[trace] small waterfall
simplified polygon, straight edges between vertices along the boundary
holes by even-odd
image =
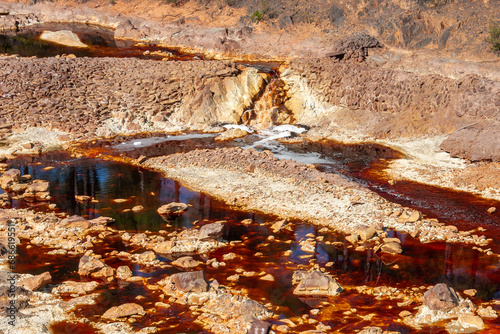
[[[285,103],[288,99],[286,88],[286,84],[280,79],[278,75],[268,75],[264,89],[256,97],[252,106],[244,112],[241,118],[242,124],[258,129],[268,128],[274,125],[288,124],[292,124],[294,120],[292,112],[285,107]]]

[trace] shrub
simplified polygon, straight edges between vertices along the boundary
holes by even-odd
[[[262,20],[264,16],[261,12],[257,10],[258,11],[253,12],[250,16],[250,17],[252,20],[253,21],[258,22]]]
[[[487,42],[491,43],[494,51],[500,51],[500,26],[493,22],[490,25],[489,31],[489,36],[487,40]]]

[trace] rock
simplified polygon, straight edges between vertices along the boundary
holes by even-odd
[[[239,128],[234,128],[236,129],[231,129],[227,130],[215,138],[216,141],[228,141],[239,138],[245,137],[248,133],[248,132],[244,130]]]
[[[59,224],[62,226],[71,227],[76,227],[84,229],[86,229],[90,227],[90,222],[81,216],[75,215],[63,219]]]
[[[474,295],[478,292],[477,291],[476,289],[468,289],[463,291],[464,294],[469,296],[471,297],[476,296]]]
[[[483,318],[494,319],[496,319],[498,316],[497,312],[491,307],[493,306],[487,306],[486,308],[482,307],[479,307],[477,311],[477,314]]]
[[[402,311],[399,314],[400,317],[404,318],[412,315],[412,313],[406,310]]]
[[[44,273],[31,277],[26,278],[20,281],[19,282],[18,284],[31,291],[35,291],[41,287],[51,282],[52,277],[51,276],[49,272],[44,272]]]
[[[118,279],[125,280],[126,280],[134,275],[128,266],[121,266],[117,268],[116,272],[116,276]]]
[[[363,330],[360,331],[359,334],[382,334],[383,332],[383,330],[379,327],[364,327]]]
[[[459,305],[459,300],[457,295],[454,289],[450,287],[443,283],[439,283],[424,293],[424,303],[432,310],[447,311]]]
[[[200,262],[195,260],[190,256],[187,256],[176,259],[176,260],[171,262],[172,265],[183,268],[184,269],[188,269],[193,268],[199,265]]]
[[[156,245],[153,249],[156,252],[162,254],[166,254],[170,253],[172,249],[175,246],[175,242],[171,241],[165,241]]]
[[[99,286],[99,283],[95,281],[86,282],[66,281],[51,290],[56,294],[74,294],[83,295],[95,289]]]
[[[28,186],[23,195],[23,198],[28,201],[44,201],[49,200],[51,199],[49,191],[49,182],[42,180],[34,180],[32,184]]]
[[[28,150],[32,149],[34,147],[33,143],[29,142],[24,142],[26,143],[21,143],[20,145],[23,149]]]
[[[78,273],[82,276],[87,276],[94,272],[98,271],[105,267],[106,265],[101,261],[100,260],[90,256],[86,255],[85,255],[80,259]]]
[[[118,39],[127,39],[140,40],[144,38],[146,36],[145,33],[139,30],[132,24],[130,20],[125,20],[125,21],[118,25],[114,33],[114,37]]]
[[[376,233],[375,229],[371,227],[365,227],[357,230],[356,232],[359,236],[361,240],[361,241],[365,242],[374,236]]]
[[[485,326],[483,321],[481,317],[470,314],[466,313],[468,314],[463,314],[459,316],[458,320],[458,324],[463,328],[469,331],[466,332],[470,332],[470,330],[475,330],[473,331],[485,329],[484,328]]]
[[[186,211],[188,209],[188,205],[183,203],[179,203],[173,202],[168,204],[164,205],[157,209],[158,213],[163,216],[167,216],[171,217],[179,215]]]
[[[275,280],[274,276],[270,274],[267,274],[259,278],[262,280],[268,281],[272,281],[271,282],[275,281]]]
[[[86,44],[82,43],[77,35],[71,31],[67,30],[63,30],[54,32],[50,31],[44,31],[40,36],[41,40],[49,41],[54,43],[73,47],[84,48],[88,47]]]
[[[196,271],[192,272],[177,273],[171,276],[171,281],[175,286],[176,289],[183,292],[206,292],[208,289],[208,284],[205,278],[204,271]]]
[[[345,239],[352,244],[356,244],[357,243],[359,239],[359,235],[357,233],[353,233],[353,234],[346,236],[346,238]]]
[[[16,183],[11,187],[10,191],[14,193],[20,193],[25,192],[29,185],[25,183]]]
[[[413,223],[418,221],[422,219],[422,215],[420,211],[414,210],[410,215],[406,221],[410,223]]]
[[[384,243],[380,248],[381,251],[385,253],[394,254],[401,254],[402,252],[402,248],[400,244],[396,242],[390,242],[388,243]]]
[[[156,254],[152,251],[145,251],[137,256],[137,260],[141,263],[148,263],[152,262],[156,260]]]
[[[109,309],[101,316],[101,318],[106,319],[115,319],[123,317],[125,317],[133,315],[145,315],[146,313],[143,308],[143,307],[137,304],[133,303],[128,303],[117,306],[116,306]]]
[[[335,42],[332,46],[329,52],[325,53],[327,57],[337,58],[341,60],[347,60],[352,58],[357,59],[361,57],[363,60],[367,55],[367,48],[373,48],[381,46],[379,42],[376,38],[364,33],[360,33],[362,34],[358,34],[344,38]]]
[[[491,207],[489,208],[488,208],[487,212],[490,214],[492,214],[496,212],[497,212],[497,208],[495,207]]]
[[[275,233],[279,232],[285,224],[286,223],[286,219],[284,220],[278,221],[271,225],[271,230]]]
[[[214,223],[213,223],[202,226],[199,232],[199,239],[202,240],[207,240],[216,239],[222,236],[223,234],[224,226],[226,226],[222,223],[216,222]]]
[[[92,225],[107,225],[112,223],[115,222],[115,219],[110,217],[100,216],[100,217],[93,219],[89,221]]]
[[[448,138],[441,143],[440,148],[448,152],[454,157],[458,157],[474,161],[489,160],[496,161],[500,161],[500,124],[498,121],[490,120],[481,120],[471,126],[465,127],[457,130],[449,135]]]
[[[108,266],[106,266],[101,269],[95,272],[91,273],[91,277],[106,279],[110,278],[115,275],[115,270],[112,268]]]
[[[15,184],[19,182],[21,178],[21,171],[17,169],[9,169],[1,176],[0,177],[0,186],[3,190],[7,191],[11,189],[14,185]]]
[[[136,161],[136,163],[141,164],[145,162],[145,161],[149,158],[143,155],[142,155],[134,161]]]
[[[293,292],[296,295],[321,296],[334,296],[338,294],[343,291],[342,287],[332,278],[328,276],[320,271],[315,270],[307,275],[298,285]]]
[[[269,331],[271,325],[268,322],[256,319],[256,320],[253,321],[250,329],[248,332],[248,334],[267,334]]]

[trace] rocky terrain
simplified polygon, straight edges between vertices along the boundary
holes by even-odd
[[[196,332],[221,333],[388,333],[435,331],[495,333],[498,329],[498,277],[499,252],[496,221],[500,191],[500,57],[487,38],[500,19],[497,0],[391,0],[369,1],[219,0],[111,1],[105,0],[5,1],[0,2],[0,32],[9,30],[13,39],[21,28],[49,22],[94,24],[113,29],[115,40],[133,40],[143,56],[155,54],[158,61],[128,57],[78,57],[71,53],[46,58],[0,55],[0,252],[3,268],[0,272],[0,332],[55,333],[93,332],[110,333]],[[211,198],[208,219],[189,221],[189,227],[175,223],[192,209],[178,194],[175,201],[154,209],[153,215],[164,223],[159,231],[119,229],[106,214],[110,207],[97,209],[90,204],[99,203],[100,192],[72,194],[70,200],[85,212],[70,215],[57,208],[62,196],[28,164],[11,169],[17,156],[38,155],[55,148],[69,151],[74,159],[89,156],[126,163],[142,173],[147,169],[160,172],[167,178]],[[306,142],[381,143],[398,151],[372,162],[361,172],[377,173],[390,185],[408,181],[468,192],[478,206],[490,203],[477,218],[492,217],[487,223],[436,216],[437,208],[415,209],[419,199],[385,190],[346,175],[343,170],[324,172],[319,165],[278,158],[270,151],[231,147],[259,138],[256,145],[278,138],[283,146]],[[179,139],[167,150],[132,141],[129,153],[107,146],[135,138],[194,132],[214,137],[210,142],[187,144]],[[44,32],[40,39],[78,48],[95,49],[94,45],[84,44],[74,32],[68,30]],[[189,54],[189,61],[172,60],[172,52],[143,50],[158,45]],[[150,209],[144,201],[119,212],[118,219]],[[34,267],[27,258],[11,257],[11,251],[37,255],[41,263]],[[225,209],[227,214],[212,220],[212,200]],[[8,324],[10,304],[17,307],[16,329]],[[284,124],[301,126],[277,135],[271,127]],[[230,211],[253,213],[250,219],[229,219]],[[100,171],[95,178],[108,177],[112,187],[121,176]],[[110,206],[144,197],[145,193],[126,199],[115,199]],[[467,265],[452,267],[461,260]]]

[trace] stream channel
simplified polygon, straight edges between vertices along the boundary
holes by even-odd
[[[364,285],[371,287],[384,286],[409,289],[446,282],[457,290],[476,289],[475,303],[500,300],[500,265],[497,256],[487,256],[467,245],[436,242],[424,244],[403,233],[390,232],[390,236],[400,238],[404,254],[394,257],[384,257],[370,249],[356,252],[345,239],[344,235],[327,231],[306,222],[297,221],[275,234],[269,227],[277,218],[258,212],[245,212],[236,210],[206,194],[195,192],[156,172],[117,161],[103,160],[99,156],[151,157],[186,152],[191,150],[238,146],[272,151],[275,157],[313,164],[322,171],[340,174],[376,192],[388,200],[419,210],[427,216],[465,230],[485,228],[484,236],[495,240],[488,246],[497,253],[500,249],[500,215],[488,215],[486,208],[493,206],[500,207],[500,203],[471,195],[407,181],[389,185],[382,172],[391,159],[404,158],[402,154],[389,148],[374,144],[347,145],[334,142],[307,142],[286,145],[275,140],[305,130],[299,127],[285,125],[255,132],[249,136],[224,143],[216,142],[213,134],[189,133],[177,136],[160,134],[114,138],[87,145],[87,155],[78,159],[63,151],[54,151],[38,156],[21,156],[7,163],[33,178],[49,181],[52,199],[59,211],[89,219],[104,216],[115,218],[114,227],[119,230],[155,234],[190,228],[198,224],[226,220],[229,227],[224,237],[227,241],[237,241],[233,245],[196,258],[203,262],[198,269],[203,269],[208,279],[215,279],[222,285],[245,291],[248,297],[264,305],[280,318],[296,319],[316,308],[323,309],[319,314],[309,316],[340,333],[354,333],[366,326],[380,326],[387,330],[409,333],[421,333],[399,321],[399,312],[406,310],[412,312],[414,305],[398,307],[395,301],[356,292],[354,287]],[[0,36],[0,53],[17,53],[23,56],[52,56],[63,53],[72,53],[78,56],[146,57],[145,50],[170,52],[174,60],[201,60],[203,55],[183,55],[175,50],[127,43],[117,44],[107,32],[95,27],[86,26],[77,31],[83,41],[95,45],[84,52],[39,41],[35,36],[48,27],[32,27],[20,33]],[[67,280],[86,281],[77,274],[79,257],[67,255],[48,255],[49,248],[32,246],[23,241],[20,246],[16,272],[34,274],[50,271],[54,285]],[[115,281],[97,291],[105,297],[98,305],[78,307],[74,314],[96,322],[109,307],[136,301],[140,294],[140,304],[147,308],[162,300],[159,291],[148,290],[142,282],[120,284]],[[338,296],[324,299],[306,299],[293,295],[292,275],[295,270],[309,268],[311,263],[316,263],[336,278],[347,291]],[[160,333],[209,333],[194,322],[195,317],[188,306],[174,305],[137,319],[132,325],[137,330],[147,326],[156,326]],[[141,248],[124,243],[119,237],[113,236],[94,249],[113,267],[128,265],[135,276],[142,276],[150,284],[181,270],[171,266],[166,268],[146,267],[109,255],[112,251],[143,252]],[[188,212],[168,223],[155,212],[159,206],[173,201],[189,204]],[[54,333],[95,333],[92,324],[57,323],[51,328]],[[240,271],[248,272],[268,272],[276,278],[274,282],[243,276],[235,282],[227,279]],[[311,233],[316,237],[323,237],[312,254],[303,251],[298,242]],[[225,253],[234,252],[238,260],[225,261],[227,266],[216,268],[204,264],[209,257],[221,262]],[[499,319],[488,321],[484,333],[500,333]],[[89,195],[96,199],[98,203],[78,203],[74,195]],[[425,333],[447,333],[442,327],[424,327]],[[314,327],[304,324],[290,330],[297,333]],[[26,202],[13,200],[12,207],[28,207]],[[145,209],[136,213],[128,209],[141,204]],[[168,264],[175,259],[158,255],[158,259]],[[34,208],[42,211],[49,210],[43,205]],[[246,218],[254,221],[250,225],[242,223]],[[61,29],[62,25],[50,25],[51,29]],[[274,236],[274,242],[270,243],[269,236]],[[282,255],[287,251],[292,251],[289,256]],[[125,199],[120,204],[114,199]]]

